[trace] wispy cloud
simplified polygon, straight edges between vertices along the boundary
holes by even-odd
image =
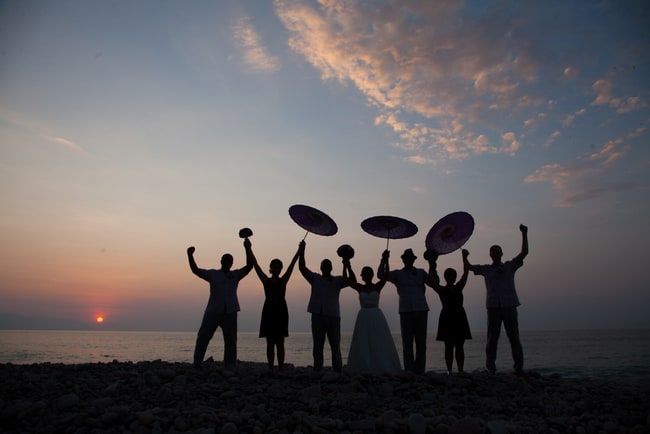
[[[84,150],[81,146],[74,142],[70,140],[60,137],[51,137],[47,136],[45,137],[48,141],[62,145],[71,151],[77,152],[81,152]]]
[[[579,157],[565,164],[549,164],[543,166],[523,180],[528,183],[549,183],[553,189],[561,193],[561,197],[555,204],[562,207],[572,206],[581,202],[614,192],[638,189],[643,186],[633,183],[612,181],[612,174],[615,170],[615,165],[630,149],[626,141],[637,136],[641,132],[635,131],[624,138],[609,141],[596,151]]]
[[[612,95],[613,84],[611,80],[605,79],[599,79],[592,85],[592,89],[597,93],[596,98],[592,101],[591,106],[597,106],[608,105],[616,110],[617,113],[628,113],[645,107],[645,104],[641,98],[637,96],[623,97],[616,97]]]
[[[233,36],[235,43],[242,51],[242,56],[243,62],[249,70],[259,72],[274,72],[280,70],[280,63],[278,57],[271,54],[264,45],[261,38],[252,24],[249,17],[241,17],[233,27]]]
[[[58,136],[53,136],[48,133],[51,129],[44,126],[39,122],[24,114],[12,111],[0,106],[0,126],[4,126],[12,129],[16,129],[27,133],[31,135],[62,146],[71,151],[76,152],[85,152],[85,150],[78,144],[71,140]]]

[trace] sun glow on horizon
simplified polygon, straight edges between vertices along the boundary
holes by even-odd
[[[96,322],[99,324],[103,323],[104,321],[104,316],[102,315],[98,315],[96,318]]]

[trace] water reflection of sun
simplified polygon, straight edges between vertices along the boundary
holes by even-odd
[[[99,324],[103,323],[104,321],[104,317],[102,315],[98,315],[96,318],[96,322]]]

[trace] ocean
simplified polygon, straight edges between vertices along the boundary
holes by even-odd
[[[620,329],[614,330],[521,330],[521,336],[525,358],[525,369],[545,375],[556,374],[569,378],[595,378],[627,383],[650,384],[650,329]],[[39,363],[59,363],[70,364],[139,361],[161,360],[171,362],[191,362],[196,332],[57,331],[0,330],[0,363],[26,364]],[[301,366],[312,366],[312,342],[310,333],[291,333],[285,341],[286,363]],[[257,333],[238,333],[238,360],[266,363],[266,340],[258,338]],[[465,372],[484,369],[485,332],[477,331],[465,345]],[[444,373],[446,369],[444,364],[443,343],[435,341],[435,332],[429,332],[427,347],[427,370]],[[513,369],[508,340],[503,331],[499,343],[497,371],[509,372]],[[223,340],[219,330],[211,342],[206,355],[220,361],[223,357]],[[342,333],[341,344],[345,365],[352,333]],[[401,358],[401,341],[399,333],[394,333],[394,340]],[[326,366],[331,366],[327,342],[325,346]]]

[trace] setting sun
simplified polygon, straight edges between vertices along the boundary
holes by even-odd
[[[99,323],[103,323],[104,321],[104,317],[102,316],[97,316],[96,318],[96,322]]]

